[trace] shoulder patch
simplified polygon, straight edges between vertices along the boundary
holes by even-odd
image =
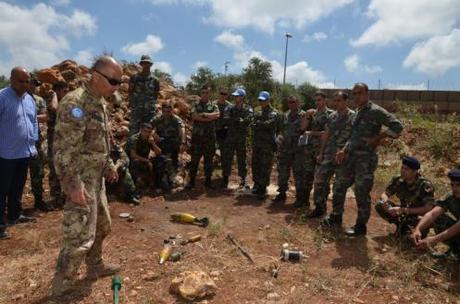
[[[71,116],[76,119],[82,119],[84,116],[84,112],[82,108],[78,106],[75,106],[70,109]]]

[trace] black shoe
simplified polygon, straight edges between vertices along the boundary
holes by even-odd
[[[128,194],[127,197],[128,204],[129,203],[136,205],[139,205],[140,203],[140,198],[138,197],[134,194]]]
[[[23,215],[22,213],[16,220],[8,220],[8,224],[11,225],[20,224],[18,223],[23,223],[36,222],[36,218]]]
[[[0,240],[9,239],[10,237],[9,233],[6,230],[6,228],[2,228],[1,230],[0,228]]]
[[[213,185],[212,184],[211,178],[206,178],[205,183],[205,187],[209,189],[214,189]]]
[[[351,237],[359,236],[368,234],[367,233],[367,229],[366,225],[364,225],[356,224],[354,227],[346,229],[345,231],[345,235]]]
[[[286,193],[284,192],[279,192],[277,196],[273,199],[273,202],[284,202],[286,199]]]
[[[222,179],[221,187],[225,189],[228,188],[229,179],[228,176],[224,176]]]
[[[46,204],[46,203],[42,201],[39,201],[34,204],[34,209],[36,209],[45,212],[49,212],[54,210],[54,209],[50,204]]]
[[[326,227],[340,227],[342,224],[342,216],[340,215],[330,214],[330,215],[324,218],[320,223],[321,226]]]
[[[315,209],[305,217],[310,218],[318,218],[322,217],[326,214],[326,210],[325,209],[315,208]]]
[[[195,182],[194,180],[190,180],[185,187],[185,189],[190,190],[194,188],[195,188]]]
[[[308,205],[302,200],[298,199],[296,199],[296,200],[292,206],[297,209],[302,208]]]
[[[251,191],[252,194],[257,194],[258,190],[259,191],[258,187],[254,186],[253,187]]]

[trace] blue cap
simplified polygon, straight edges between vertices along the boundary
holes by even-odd
[[[451,170],[448,174],[448,176],[451,181],[460,182],[460,169],[455,168]]]
[[[270,99],[270,93],[266,91],[262,91],[259,93],[258,100],[263,101],[268,101],[266,100]]]
[[[245,90],[240,88],[241,89],[236,89],[232,94],[232,96],[238,96],[242,97],[246,96],[246,92]]]
[[[413,170],[419,170],[420,168],[420,162],[414,157],[408,156],[406,156],[402,158],[402,163]]]

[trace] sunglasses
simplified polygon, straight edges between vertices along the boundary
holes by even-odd
[[[117,79],[111,78],[101,72],[97,70],[94,71],[96,72],[105,78],[111,86],[119,86],[121,83],[121,81]]]

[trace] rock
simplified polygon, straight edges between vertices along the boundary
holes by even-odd
[[[65,79],[64,79],[59,71],[54,69],[48,69],[43,69],[37,72],[37,77],[41,82],[46,83],[54,84],[60,81],[65,82]]]
[[[280,299],[280,295],[275,292],[273,292],[268,294],[267,295],[267,300],[276,300]]]
[[[71,81],[76,79],[77,78],[77,74],[74,71],[70,70],[63,70],[65,71],[61,71],[61,74],[63,78],[67,81]]]
[[[178,276],[173,279],[170,287],[171,291],[181,296],[185,299],[189,300],[193,300],[216,294],[217,287],[213,280],[209,276],[209,275],[202,271],[185,271]]]
[[[146,281],[152,281],[157,280],[160,276],[161,275],[152,271],[150,271],[148,272],[142,276],[142,279]]]
[[[221,272],[216,270],[214,272],[213,270],[210,274],[211,277],[219,277],[221,274]]]

